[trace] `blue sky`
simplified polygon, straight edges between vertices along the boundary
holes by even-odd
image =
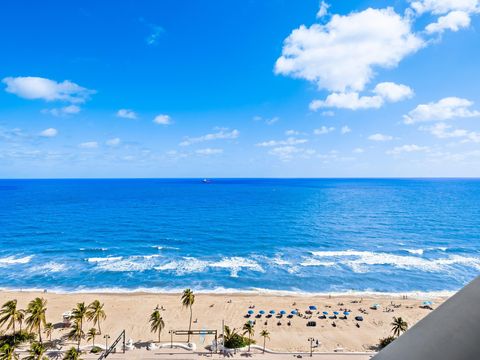
[[[21,1],[2,2],[0,29],[0,178],[100,177],[351,177],[480,176],[480,112],[478,59],[480,52],[480,0],[338,1],[266,1],[136,1],[106,2]]]

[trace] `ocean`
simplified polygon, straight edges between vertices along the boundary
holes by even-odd
[[[171,292],[188,287],[203,292],[237,292],[254,290],[305,293],[380,292],[392,293],[431,292],[437,293],[457,290],[480,273],[480,180],[470,179],[215,179],[205,184],[200,179],[75,179],[69,180],[0,180],[0,289],[47,289],[53,291],[134,291]]]

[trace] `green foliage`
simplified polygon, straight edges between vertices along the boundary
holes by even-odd
[[[151,332],[156,333],[158,333],[158,342],[160,342],[160,338],[162,330],[164,329],[165,325],[164,321],[159,311],[155,310],[151,315],[149,320],[151,327]]]
[[[236,331],[236,329],[231,330],[229,326],[225,326],[224,333],[224,345],[225,347],[230,349],[241,348],[248,346],[255,343],[255,341],[239,334]]]
[[[400,317],[393,317],[393,320],[391,324],[392,328],[392,333],[393,331],[394,336],[398,337],[399,336],[408,329],[408,325],[406,321],[405,321]]]
[[[0,347],[0,360],[15,360],[19,359],[19,357],[15,352],[14,353],[15,349],[14,347],[9,345],[10,344],[4,344],[4,345]]]
[[[379,340],[379,348],[382,349],[384,348],[391,343],[396,339],[394,336],[389,336],[384,338],[383,338]]]
[[[0,336],[0,347],[1,347],[6,344],[10,346],[17,346],[23,343],[28,342],[33,342],[35,339],[35,334],[25,331],[21,331],[23,332],[17,332],[14,334],[8,334]]]
[[[81,360],[80,356],[81,352],[79,351],[74,347],[72,347],[65,353],[64,360]]]
[[[97,346],[96,346],[92,347],[92,348],[90,352],[96,354],[100,353],[104,350],[103,349]]]

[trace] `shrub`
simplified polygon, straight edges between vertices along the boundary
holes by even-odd
[[[394,336],[389,336],[384,338],[383,338],[379,340],[379,348],[382,349],[384,348],[391,343],[396,339]]]
[[[103,349],[97,346],[96,346],[92,347],[92,348],[90,352],[95,354],[99,353],[103,351]]]
[[[254,340],[250,340],[246,337],[242,336],[238,334],[234,333],[227,339],[226,340],[224,345],[225,347],[230,349],[241,348],[248,346],[250,344],[254,344],[255,342]]]
[[[8,334],[0,336],[0,347],[1,347],[6,344],[10,345],[11,346],[17,346],[22,343],[27,342],[33,342],[35,339],[35,334],[27,332],[28,331],[23,331],[21,332],[16,332],[15,335],[11,334]]]

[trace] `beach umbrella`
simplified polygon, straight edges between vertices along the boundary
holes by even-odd
[[[248,310],[248,314],[250,315],[254,314],[254,311],[252,310]]]
[[[324,316],[328,315],[328,312],[327,311],[323,311],[323,315],[326,315]]]
[[[297,313],[297,311],[296,310],[292,310],[291,313],[292,315],[296,315]]]
[[[313,311],[318,309],[317,308],[317,307],[313,305],[310,305],[309,308],[309,310]]]
[[[344,311],[343,313],[346,317],[347,316],[350,314],[348,311]]]
[[[281,315],[285,315],[286,313],[286,311],[282,310],[279,312]]]
[[[434,303],[431,301],[424,301],[423,304],[425,306],[430,306]]]
[[[264,310],[260,310],[259,313],[261,315],[265,314],[265,311]]]
[[[275,314],[275,311],[274,310],[270,310],[269,312],[271,315]]]
[[[334,311],[333,313],[334,315],[338,315],[340,314],[336,311]]]

